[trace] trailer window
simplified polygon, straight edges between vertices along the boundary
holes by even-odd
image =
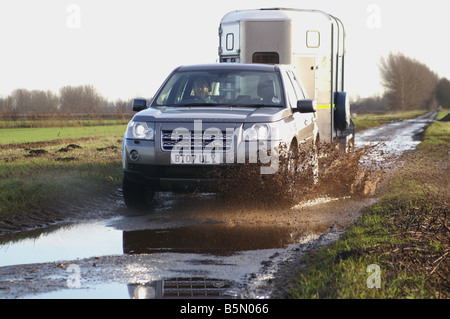
[[[252,62],[254,63],[273,64],[279,64],[279,54],[276,52],[255,52],[252,57]]]
[[[319,48],[320,44],[320,31],[308,30],[306,36],[306,44],[308,48]]]
[[[228,51],[232,51],[234,48],[234,34],[232,33],[228,33],[226,36],[226,48]]]

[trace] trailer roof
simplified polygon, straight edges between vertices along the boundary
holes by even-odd
[[[233,23],[238,21],[247,20],[267,20],[274,21],[287,20],[291,20],[296,14],[301,13],[306,13],[317,14],[327,19],[331,19],[331,17],[328,13],[319,10],[305,9],[281,8],[263,8],[259,9],[239,10],[233,11],[228,13],[222,18],[221,23]]]

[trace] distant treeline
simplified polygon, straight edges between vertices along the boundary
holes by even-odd
[[[119,99],[115,101],[108,101],[91,85],[81,85],[79,86],[66,86],[60,89],[58,94],[50,91],[19,89],[14,90],[10,95],[5,98],[0,98],[0,117],[5,118],[26,116],[33,117],[40,117],[44,118],[54,114],[72,115],[76,114],[80,116],[104,114],[105,115],[110,114],[119,115],[131,113],[131,99],[127,100]]]
[[[358,112],[410,110],[430,109],[434,109],[440,106],[444,108],[450,108],[450,81],[445,78],[440,78],[425,65],[417,60],[410,58],[400,53],[396,54],[390,53],[386,58],[382,58],[380,62],[379,67],[381,78],[381,83],[384,88],[384,93],[380,96],[376,96],[364,98],[359,98],[351,104],[352,111]]]

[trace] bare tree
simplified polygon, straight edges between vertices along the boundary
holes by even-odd
[[[36,113],[52,113],[57,111],[59,102],[59,97],[54,93],[50,91],[46,91],[33,90],[31,93],[31,98],[32,104],[29,111]]]
[[[118,100],[114,101],[112,107],[115,113],[123,114],[132,113],[132,99],[127,100],[117,99]]]
[[[446,78],[441,78],[438,83],[436,89],[436,97],[437,101],[442,107],[446,108],[450,108],[450,81]]]
[[[0,98],[0,113],[7,114],[9,114],[13,112],[13,105],[11,96],[7,96],[6,98]]]
[[[380,72],[382,80],[382,84],[386,90],[385,95],[392,109],[400,109],[404,110],[430,108],[433,106],[434,94],[438,79],[438,76],[425,65],[402,54],[396,54],[390,53],[387,58],[382,58],[380,65]]]
[[[32,108],[32,105],[31,92],[25,89],[15,89],[11,94],[12,104],[12,108],[14,112],[19,113],[23,113],[30,112]]]
[[[352,111],[356,112],[360,112],[364,113],[371,112],[385,111],[389,110],[385,95],[381,96],[374,96],[362,98],[358,97],[353,101],[351,101],[351,105]]]
[[[97,91],[92,85],[84,85],[80,86],[66,86],[60,89],[60,106],[62,111],[74,113],[97,113],[102,111],[106,106],[107,102]]]
[[[26,89],[15,89],[11,94],[5,102],[8,101],[8,107],[10,112],[14,112],[20,114],[28,114],[33,113],[38,114],[55,112],[58,108],[59,99],[57,95],[50,91],[44,91],[36,90],[30,91]]]

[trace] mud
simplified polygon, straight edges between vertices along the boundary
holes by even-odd
[[[278,172],[268,175],[261,174],[261,167],[257,165],[244,164],[242,168],[228,171],[226,176],[232,180],[219,184],[219,193],[234,206],[229,209],[257,209],[267,211],[283,210],[297,204],[300,201],[305,201],[316,198],[327,197],[341,197],[349,195],[353,196],[375,194],[377,185],[381,179],[382,172],[378,172],[376,179],[369,168],[362,168],[359,164],[361,158],[371,146],[363,147],[353,153],[345,153],[337,149],[336,145],[322,144],[317,145],[317,153],[311,148],[301,149],[291,160],[296,164],[294,173],[290,170],[285,168],[289,159],[280,155]]]
[[[72,144],[72,143],[68,145],[65,147],[61,148],[56,152],[68,152],[74,149],[78,149],[82,148],[82,147],[76,144]]]

